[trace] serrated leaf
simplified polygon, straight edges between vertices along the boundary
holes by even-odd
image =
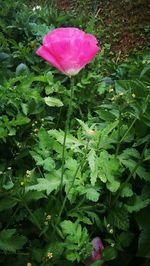
[[[117,207],[110,211],[110,212],[108,216],[109,223],[113,226],[117,227],[118,228],[126,231],[129,227],[129,221],[128,212],[125,208],[121,207],[123,208],[117,208]]]
[[[125,186],[122,190],[120,196],[123,197],[129,197],[133,196],[133,189],[132,191],[131,186],[132,185],[129,184],[125,185]]]
[[[75,227],[74,223],[69,220],[66,220],[62,222],[61,225],[62,230],[64,234],[69,235],[67,234],[73,235],[75,231]]]
[[[4,211],[4,210],[13,208],[17,203],[17,200],[14,199],[4,198],[5,199],[1,199],[0,202],[0,211]]]
[[[47,105],[51,107],[59,107],[63,106],[63,105],[62,101],[56,98],[52,97],[48,97],[50,96],[46,97],[45,96],[44,100]]]
[[[106,151],[105,150],[101,152],[100,155],[98,163],[99,163],[98,177],[101,179],[103,178],[106,183],[107,188],[112,192],[116,192],[120,186],[120,182],[117,177],[118,177],[122,170],[122,169],[120,166],[119,160],[113,155],[111,155]],[[106,178],[106,182],[105,180]]]
[[[27,202],[30,201],[35,200],[36,201],[43,198],[47,198],[45,194],[41,192],[37,191],[31,191],[33,192],[29,191],[25,194],[25,199]]]
[[[9,190],[13,188],[14,187],[14,183],[12,181],[8,181],[7,183],[2,185],[2,186],[5,190]]]
[[[125,149],[121,155],[121,157],[123,157],[125,159],[129,159],[131,157],[139,159],[140,157],[140,153],[134,148],[129,148]]]
[[[145,181],[150,183],[150,173],[145,170],[147,169],[143,168],[145,167],[139,166],[136,171],[136,173],[140,178],[145,180]]]
[[[89,153],[87,158],[88,160],[89,165],[91,170],[91,174],[90,177],[92,186],[94,186],[97,178],[98,173],[98,169],[97,160],[96,153],[94,149],[91,149]]]
[[[119,244],[123,247],[128,247],[130,244],[132,240],[134,235],[132,234],[134,233],[128,232],[124,232],[120,233],[121,234],[117,237],[117,241],[119,241]]]
[[[86,191],[86,198],[94,202],[97,202],[99,198],[100,194],[96,189],[92,188],[87,188]]]
[[[145,199],[141,196],[138,196],[136,195],[128,201],[128,204],[125,204],[125,206],[128,211],[128,212],[132,213],[133,212],[137,212],[146,207],[150,203],[150,199],[148,198],[149,199]]]
[[[79,255],[77,253],[71,252],[69,254],[68,252],[66,256],[67,260],[68,260],[72,262],[73,262],[79,258],[80,259]]]
[[[48,196],[52,191],[57,189],[60,184],[60,178],[56,170],[56,172],[53,173],[53,172],[50,174],[45,174],[46,178],[38,178],[37,180],[38,184],[33,185],[26,187],[26,192],[33,190],[40,191],[44,191],[44,189],[47,193]]]
[[[118,123],[118,121],[114,121],[116,122],[110,123],[105,127],[105,128],[101,130],[100,137],[99,148],[103,148],[105,149],[109,147],[110,147],[110,145],[113,141],[112,137],[111,139],[111,134],[113,131],[113,129],[115,129]]]
[[[105,248],[104,249],[102,255],[102,259],[105,261],[107,261],[115,259],[117,256],[117,250],[115,248],[111,247],[107,247]]]
[[[55,262],[59,259],[63,252],[65,244],[59,241],[60,242],[56,241],[54,242],[53,242],[47,245],[46,250],[46,256],[48,252],[51,252],[53,255],[53,262]]]
[[[76,119],[86,133],[89,129],[89,128],[86,123],[85,123],[81,120],[80,119]]]
[[[16,69],[16,75],[20,75],[25,73],[23,72],[28,72],[28,68],[26,64],[22,63],[18,65]]]
[[[149,249],[150,245],[150,231],[149,229],[145,229],[141,231],[138,244],[138,249],[137,256],[143,257],[146,258],[150,258],[150,247]]]
[[[75,150],[76,148],[84,145],[84,142],[80,141],[82,140],[79,140],[71,134],[69,132],[66,137],[66,147],[68,148],[72,148],[70,149]],[[54,137],[59,143],[63,145],[64,137],[64,132],[61,130],[57,131],[59,130],[49,130],[48,133],[49,135]]]
[[[43,36],[49,32],[49,31],[54,29],[54,26],[53,25],[49,26],[44,23],[42,24],[38,24],[33,22],[31,23],[30,21],[29,25],[32,32],[37,36],[43,37]]]
[[[22,247],[26,242],[27,241],[25,237],[23,236],[19,236],[16,234],[16,230],[14,229],[5,229],[7,230],[2,230],[0,233],[0,249],[4,251],[16,252],[15,251],[17,250],[22,248]]]
[[[120,182],[116,180],[114,180],[113,177],[110,183],[109,180],[106,184],[107,189],[111,191],[111,192],[115,192],[119,189],[120,185]]]

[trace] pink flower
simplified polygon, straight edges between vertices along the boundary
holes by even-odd
[[[77,28],[73,28],[59,28],[51,31],[46,35],[44,36],[43,41],[43,45],[35,53],[40,56],[66,75],[70,76],[75,75],[87,64],[94,58],[99,49],[97,45],[97,40],[92,34],[87,34],[83,31]]]
[[[91,257],[86,260],[85,263],[86,264],[91,264],[95,261],[100,260],[102,256],[102,251],[104,248],[103,244],[100,238],[99,237],[95,237],[92,241],[92,246],[93,250],[92,248],[92,253]]]

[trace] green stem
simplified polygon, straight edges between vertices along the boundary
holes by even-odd
[[[119,152],[120,146],[123,141],[134,125],[137,120],[137,118],[135,117],[130,126],[123,136],[120,141],[118,141],[116,152],[116,156],[117,156]],[[139,117],[144,114],[147,108],[147,104],[149,100],[150,94],[148,94],[145,100],[142,110],[139,115]],[[120,125],[121,120],[119,119],[120,122],[119,123]],[[118,134],[120,134],[119,131]]]
[[[123,141],[132,128],[135,123],[137,119],[138,118],[134,118],[134,119],[131,124],[130,126],[123,136],[120,141],[118,141],[116,152],[116,156],[117,156],[119,152],[120,146]],[[120,134],[119,132],[118,134]]]
[[[121,186],[112,204],[113,205],[115,204],[119,197],[124,187],[127,185],[134,174],[139,166],[140,166],[143,161],[143,159],[145,151],[146,150],[150,140],[150,138],[149,138],[145,145],[141,154],[141,156],[139,160],[133,169],[130,173],[126,180],[125,181]]]
[[[121,121],[121,110],[119,110],[119,117],[118,130],[118,139],[116,151],[116,157],[118,155],[120,146],[120,135]]]
[[[69,129],[69,125],[72,112],[72,103],[74,91],[74,79],[73,77],[71,78],[70,79],[71,94],[70,97],[69,106],[67,114],[67,118],[65,126],[65,131],[63,143],[62,156],[62,162],[61,175],[60,188],[60,192],[62,192],[63,180],[64,173],[65,157],[65,147],[67,135]]]
[[[41,231],[42,230],[41,226],[36,218],[26,203],[22,198],[22,202],[24,206],[30,215],[32,219],[36,225],[39,230]]]
[[[75,172],[74,176],[72,180],[72,182],[67,192],[63,202],[62,205],[62,206],[59,213],[58,218],[58,222],[59,220],[59,219],[61,216],[65,206],[65,204],[71,189],[72,189],[73,185],[74,185],[75,179],[80,168],[80,167],[82,168],[85,162],[86,155],[87,155],[88,148],[88,144],[87,142],[85,153],[83,158],[81,162],[78,166]]]
[[[13,254],[17,255],[28,256],[30,255],[30,253],[18,252],[14,252]],[[12,257],[12,252],[8,252],[4,251],[6,252],[0,252],[0,254],[9,255],[11,255]]]

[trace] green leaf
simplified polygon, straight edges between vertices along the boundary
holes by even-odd
[[[96,154],[94,149],[91,149],[88,155],[88,160],[91,171],[94,172],[95,170],[95,162]]]
[[[130,184],[126,184],[123,189],[122,188],[121,195],[119,196],[124,197],[129,197],[133,196],[133,190],[131,189],[131,185]]]
[[[125,203],[125,206],[128,211],[128,212],[132,213],[133,212],[137,212],[146,207],[150,203],[150,199],[148,198],[149,199],[144,199],[144,197],[135,195],[135,196],[130,199],[126,205]]]
[[[145,181],[150,183],[150,173],[145,170],[147,169],[143,168],[145,167],[139,166],[136,171],[137,174],[140,178],[145,180]]]
[[[66,256],[67,260],[68,260],[73,262],[79,258],[80,259],[79,255],[77,253],[71,252],[69,254],[68,252]]]
[[[107,189],[111,191],[111,192],[115,192],[119,189],[120,185],[120,182],[116,180],[111,176],[110,175],[109,180],[106,184]]]
[[[4,251],[16,252],[14,251],[21,249],[26,242],[27,241],[25,237],[23,236],[19,236],[16,234],[16,230],[14,229],[5,229],[7,230],[2,230],[0,233],[0,249]]]
[[[59,107],[63,106],[63,105],[62,101],[56,98],[52,97],[48,97],[50,96],[46,97],[45,96],[44,100],[47,105],[51,107]]]
[[[141,228],[141,232],[139,237],[138,248],[137,256],[148,258],[150,258],[150,248],[149,250],[150,244],[150,211],[150,204],[149,206],[143,209],[135,215],[137,223],[138,223],[139,227],[140,230]]]
[[[66,147],[69,148],[70,148],[75,151],[77,148],[84,145],[84,142],[80,141],[82,140],[79,140],[71,134],[69,132],[66,137]],[[63,145],[64,137],[64,132],[61,130],[57,131],[59,130],[50,130],[49,129],[48,134],[56,139],[59,143]]]
[[[141,231],[138,244],[138,249],[137,256],[143,257],[146,258],[150,258],[150,231],[149,229],[145,229]]]
[[[89,153],[87,158],[88,160],[89,165],[91,170],[91,175],[90,177],[92,186],[94,186],[97,178],[98,173],[98,169],[97,160],[96,153],[94,149],[91,149]]]
[[[89,129],[88,125],[81,120],[80,119],[76,119],[86,133]]]
[[[4,210],[13,208],[17,203],[17,200],[9,198],[7,199],[6,197],[5,199],[1,199],[0,202],[0,211],[4,211]]]
[[[127,210],[123,207],[121,208],[117,207],[110,211],[110,212],[108,216],[108,220],[111,225],[118,228],[123,230],[126,231],[129,227],[129,219]]]
[[[52,191],[57,189],[60,184],[60,177],[58,173],[57,175],[57,171],[55,171],[50,174],[46,174],[45,177],[47,178],[38,178],[37,180],[38,184],[33,185],[26,187],[26,192],[33,190],[40,191],[44,191],[44,189],[47,193],[48,196]]]
[[[123,247],[128,247],[130,244],[132,240],[134,235],[132,234],[134,233],[128,232],[122,232],[122,234],[121,232],[117,238],[117,243],[119,240],[119,244]]]
[[[98,162],[99,167],[98,172],[98,177],[104,182],[105,180],[107,188],[112,192],[116,192],[120,186],[120,182],[117,177],[119,176],[122,170],[122,169],[120,166],[119,160],[113,155],[111,155],[106,151],[105,150],[101,152],[100,155]]]
[[[26,64],[22,63],[21,63],[17,66],[16,71],[16,75],[20,75],[25,73],[23,72],[28,72],[28,68]]]
[[[115,259],[117,256],[117,250],[115,248],[111,247],[107,247],[105,248],[104,248],[102,256],[102,259],[105,261],[107,261]]]
[[[99,198],[100,194],[96,189],[92,188],[87,188],[86,191],[86,198],[94,202],[97,202]]]
[[[47,198],[45,194],[44,196],[44,193],[37,191],[31,191],[33,192],[29,191],[25,194],[25,199],[28,203],[29,202],[33,200],[37,201],[38,200],[43,198]]]
[[[65,235],[70,234],[70,235],[74,235],[75,231],[75,227],[74,223],[69,220],[66,220],[61,223],[62,230]]]
[[[31,23],[30,21],[29,25],[32,32],[37,36],[41,37],[41,38],[50,31],[54,29],[54,26],[53,25],[49,26],[44,23],[40,24],[38,24],[33,22]]]
[[[61,256],[64,250],[64,246],[65,246],[63,242],[53,241],[53,242],[47,245],[46,250],[46,254],[45,254],[47,257],[47,253],[50,252],[53,254],[53,262],[56,263]]]
[[[12,181],[8,181],[8,182],[2,185],[2,186],[5,190],[9,190],[13,188],[14,187],[14,183]]]
[[[131,157],[139,159],[140,157],[140,153],[134,148],[129,148],[125,149],[121,155],[121,157],[123,157],[125,159],[129,159]]]
[[[105,127],[105,128],[101,130],[100,135],[99,149],[100,148],[106,149],[107,148],[111,146],[109,145],[113,142],[113,138],[112,140],[111,135],[113,131],[113,129],[115,129],[118,124],[118,121],[114,121],[116,122],[110,123]]]

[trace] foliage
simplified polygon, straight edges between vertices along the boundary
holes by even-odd
[[[45,5],[40,9],[33,11],[33,7],[23,4],[21,11],[19,2],[7,1],[3,6],[2,18],[0,23],[1,33],[1,45],[0,56],[1,60],[0,75],[1,79],[0,92],[0,155],[0,210],[1,214],[0,235],[1,265],[16,265],[16,260],[19,265],[60,265],[84,265],[87,258],[91,256],[92,247],[91,240],[96,236],[101,237],[105,247],[102,254],[102,259],[91,265],[105,265],[132,265],[135,260],[137,265],[144,265],[150,257],[148,246],[149,223],[150,183],[149,168],[150,152],[149,143],[150,139],[149,130],[150,122],[149,71],[149,61],[150,55],[148,51],[131,56],[121,64],[117,64],[114,60],[105,59],[103,48],[95,60],[75,77],[74,84],[74,94],[72,108],[72,116],[69,126],[70,130],[66,135],[66,144],[63,148],[66,116],[69,104],[70,94],[70,80],[35,55],[35,51],[41,41],[42,36],[50,29],[61,26],[73,25],[79,27],[81,22],[84,29],[88,25],[80,18],[68,13],[60,13]],[[90,31],[94,30],[91,25],[95,25],[89,21]],[[64,152],[64,161],[61,159]]]

